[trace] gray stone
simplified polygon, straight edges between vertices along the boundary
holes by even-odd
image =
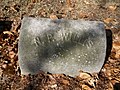
[[[21,69],[21,73],[26,75],[27,74],[34,74],[40,71],[41,70],[46,72],[55,73],[63,73],[67,75],[73,76],[78,75],[80,70],[81,70],[92,73],[95,72],[99,72],[103,64],[105,59],[106,49],[106,34],[104,28],[104,24],[101,22],[97,21],[93,21],[73,20],[65,20],[63,19],[53,20],[46,18],[40,18],[24,17],[22,21],[22,24],[20,33],[20,37],[18,47],[19,51],[18,52],[19,60],[19,64]]]

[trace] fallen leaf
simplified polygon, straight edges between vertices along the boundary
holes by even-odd
[[[109,62],[111,63],[115,63],[117,61],[109,58]]]
[[[120,50],[120,42],[118,41],[114,42],[113,43],[113,48],[117,49],[115,50]]]
[[[93,78],[89,78],[84,82],[86,83],[90,86],[95,88],[95,80]]]
[[[57,19],[59,18],[55,15],[50,15],[50,18],[53,19]]]
[[[79,77],[83,79],[86,79],[91,78],[91,75],[85,72],[80,72]]]
[[[2,67],[3,68],[5,69],[7,66],[7,64],[3,64]]]
[[[3,71],[0,67],[0,76],[1,78],[2,74]]]
[[[116,58],[120,59],[120,49],[116,51],[116,53],[115,58]]]
[[[38,1],[36,0],[31,0],[32,3],[36,3]]]
[[[71,4],[71,1],[69,0],[65,1],[68,3],[66,3],[69,8]]]
[[[14,35],[9,31],[5,31],[2,33],[10,35],[10,34]]]
[[[68,80],[62,80],[62,83],[66,85],[70,85],[70,84]]]
[[[113,86],[111,82],[109,82],[109,90],[114,90]]]
[[[111,5],[107,7],[109,8],[109,9],[113,11],[115,11],[117,7],[116,5]]]
[[[103,21],[108,24],[114,20],[113,18],[108,18]]]
[[[11,51],[9,52],[9,56],[11,59],[14,58],[15,54],[15,52]]]
[[[53,88],[57,87],[57,84],[53,84],[55,85],[52,85],[49,87]]]
[[[84,3],[88,5],[91,4],[89,2],[85,0]]]
[[[88,16],[88,14],[80,12],[79,14],[80,18],[87,18]]]
[[[82,90],[93,90],[87,85],[82,85]]]
[[[120,69],[116,68],[112,70],[116,73],[119,72],[120,72]]]

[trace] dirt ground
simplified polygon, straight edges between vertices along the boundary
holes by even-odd
[[[96,3],[91,1],[93,0],[0,0],[0,90],[120,90],[120,4],[118,3]],[[81,19],[93,21],[94,20],[101,21],[105,23],[106,32],[107,38],[107,49],[105,62],[100,72],[96,73],[89,73],[81,71],[79,75],[75,77],[71,77],[67,75],[63,74],[53,74],[49,73],[41,72],[35,75],[28,75],[24,76],[20,74],[20,70],[18,60],[18,45],[20,29],[21,25],[21,21],[24,16],[37,17],[53,18],[56,19],[56,18],[61,19],[61,18],[68,19],[72,19],[76,20]]]

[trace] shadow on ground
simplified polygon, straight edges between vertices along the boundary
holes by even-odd
[[[116,83],[114,86],[114,90],[120,90],[120,83]]]
[[[105,62],[106,64],[106,60],[107,61],[110,54],[111,54],[112,44],[112,31],[110,29],[106,29],[106,33],[107,45],[106,53]]]
[[[6,30],[9,31],[11,29],[13,21],[0,21],[0,33],[1,33]]]

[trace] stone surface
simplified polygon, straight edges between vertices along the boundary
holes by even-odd
[[[65,20],[63,19],[53,20],[46,18],[40,18],[24,17],[22,21],[20,36],[18,47],[19,51],[18,50],[19,64],[21,69],[21,73],[24,74],[34,74],[40,71],[41,70],[46,72],[55,73],[62,73],[73,76],[78,75],[80,70],[86,71],[91,73],[95,72],[99,72],[103,64],[105,59],[106,49],[106,34],[104,28],[104,24],[101,22],[97,21],[93,21],[73,20]]]

